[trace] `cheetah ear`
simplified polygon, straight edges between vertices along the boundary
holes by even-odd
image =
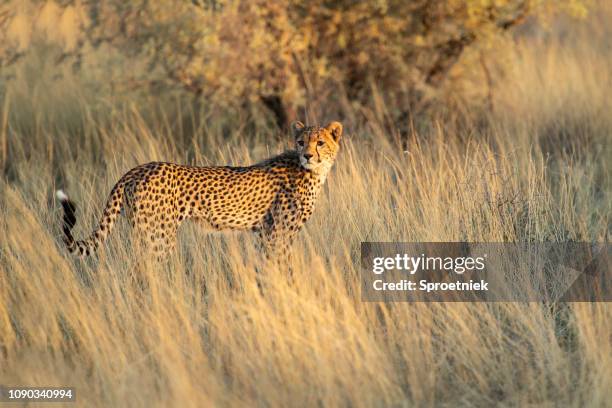
[[[332,135],[334,141],[338,142],[341,137],[343,129],[343,127],[341,123],[336,121],[333,121],[328,124],[326,128]]]
[[[295,121],[291,123],[291,130],[294,137],[297,137],[302,131],[305,127],[305,126],[302,122],[298,121]]]

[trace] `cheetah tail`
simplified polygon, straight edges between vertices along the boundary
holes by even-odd
[[[76,223],[76,215],[75,217],[76,208],[75,204],[68,197],[63,190],[56,190],[56,197],[59,201],[62,206],[63,210],[63,218],[62,227],[64,235],[63,239],[66,244],[71,252],[75,242],[71,232]]]
[[[71,232],[76,223],[76,206],[63,190],[56,190],[56,197],[60,203],[63,209],[62,227],[64,236],[63,240],[66,245],[69,252],[77,254],[81,256],[87,256],[93,253],[106,238],[110,232],[117,218],[121,211],[121,205],[123,198],[123,183],[117,183],[111,192],[99,224],[92,234],[87,238],[83,240],[75,240]]]

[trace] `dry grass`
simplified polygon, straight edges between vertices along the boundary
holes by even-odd
[[[195,164],[252,162],[284,148],[285,137],[239,118],[217,118],[176,98],[160,103],[136,99],[129,105],[103,100],[72,76],[55,86],[41,71],[26,72],[5,90],[0,135],[5,171],[0,183],[0,383],[15,385],[60,385],[77,387],[79,406],[331,405],[368,406],[489,406],[499,402],[508,406],[606,406],[612,397],[612,310],[606,303],[550,307],[539,304],[388,304],[359,301],[358,254],[360,241],[603,241],[609,232],[612,201],[609,164],[612,127],[612,55],[603,35],[587,42],[593,32],[581,32],[571,45],[556,38],[548,41],[523,40],[513,55],[515,71],[496,90],[496,113],[486,115],[484,122],[459,128],[434,122],[402,140],[386,131],[385,106],[373,101],[368,123],[349,120],[340,156],[316,211],[295,248],[294,281],[289,281],[285,271],[265,269],[263,295],[256,286],[255,269],[262,266],[247,236],[205,236],[189,225],[181,233],[181,248],[166,269],[142,262],[131,253],[124,224],[118,227],[99,260],[77,263],[59,246],[59,210],[51,195],[56,187],[66,188],[79,204],[77,235],[88,233],[99,213],[101,202],[119,176],[138,163],[159,159]],[[359,112],[347,112],[347,117],[359,117]]]

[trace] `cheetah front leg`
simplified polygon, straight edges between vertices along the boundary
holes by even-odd
[[[266,260],[270,265],[274,265],[278,270],[287,272],[287,276],[290,281],[293,281],[293,264],[291,247],[295,234],[289,234],[277,224],[271,224],[258,232],[259,241],[259,245]],[[257,269],[257,285],[261,291],[265,286],[265,282]]]
[[[279,263],[287,263],[291,255],[291,248],[294,238],[294,234],[280,233],[279,229],[272,227],[271,231],[264,231],[260,236],[261,245],[264,255],[267,260]]]
[[[297,233],[301,229],[301,225],[297,222],[300,218],[298,208],[291,201],[285,200],[280,200],[271,210],[266,216],[260,234],[261,245],[265,256],[267,260],[276,263],[280,268],[289,270],[290,276],[292,273],[291,266],[292,264],[291,247]]]

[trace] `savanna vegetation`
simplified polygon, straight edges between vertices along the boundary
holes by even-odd
[[[610,231],[611,195],[612,75],[612,8],[606,1],[311,1],[26,1],[4,2],[0,12],[0,385],[75,386],[80,406],[312,406],[607,406],[612,396],[612,309],[605,303],[541,304],[499,303],[483,304],[369,303],[360,301],[359,250],[361,241],[607,241]],[[294,247],[292,280],[284,270],[263,264],[250,235],[206,235],[190,224],[180,232],[180,249],[162,266],[139,258],[131,249],[128,227],[121,222],[98,257],[80,263],[67,254],[61,243],[60,211],[52,193],[63,187],[79,205],[76,235],[89,233],[112,186],[121,175],[138,163],[160,160],[200,165],[253,163],[292,145],[285,124],[294,118],[315,124],[340,119],[345,129],[341,150],[315,213]]]

